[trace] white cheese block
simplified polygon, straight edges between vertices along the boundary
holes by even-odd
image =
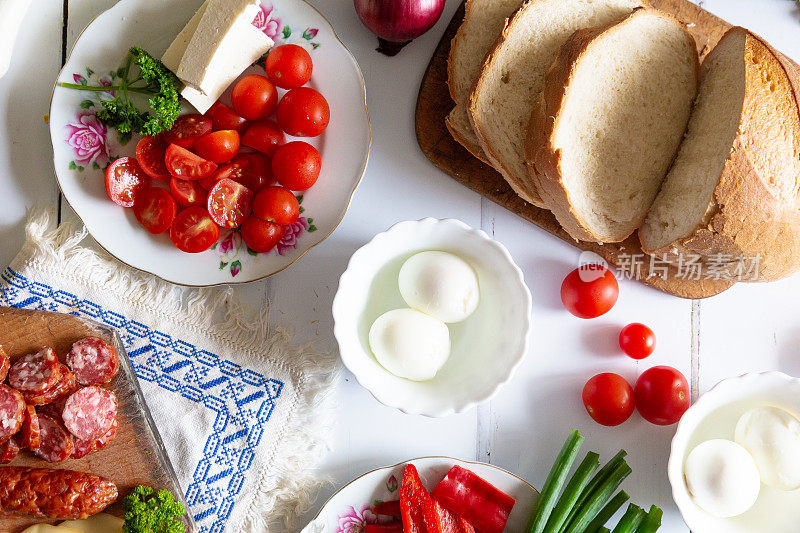
[[[225,35],[206,69],[207,73],[200,90],[187,84],[180,94],[201,113],[205,113],[216,101],[226,89],[241,73],[269,51],[273,43],[265,34],[249,22],[242,24],[238,24]]]
[[[76,529],[65,527],[64,528],[46,524],[38,524],[31,526],[22,531],[22,533],[82,533],[81,531]]]
[[[59,524],[59,528],[69,528],[68,531],[76,531],[80,533],[121,533],[124,522],[121,518],[105,513],[100,513],[83,520],[66,521]],[[55,531],[51,533],[66,533],[62,531]]]
[[[165,66],[173,72],[177,72],[181,61],[194,33],[195,33],[210,0],[206,0],[197,11],[174,40],[164,54],[161,59]]]
[[[221,74],[218,70],[225,64],[240,54],[253,55],[252,44],[243,42],[244,29],[252,23],[258,11],[258,0],[209,0],[208,4],[179,64],[176,74],[186,85],[194,88],[207,95],[211,92]],[[267,49],[273,43],[265,34],[261,42]]]

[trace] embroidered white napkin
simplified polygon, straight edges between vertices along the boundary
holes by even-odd
[[[309,509],[321,480],[311,472],[323,455],[330,418],[330,395],[339,366],[333,356],[316,353],[309,347],[293,347],[285,330],[269,327],[266,310],[254,318],[249,317],[232,290],[180,288],[129,268],[110,257],[80,245],[88,233],[72,221],[51,232],[48,214],[37,214],[28,220],[26,245],[0,277],[0,305],[72,313],[109,324],[118,330],[135,369],[149,407],[176,472],[199,531],[204,533],[297,530],[297,517]]]

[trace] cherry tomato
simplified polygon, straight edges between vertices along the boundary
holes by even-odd
[[[219,228],[214,222],[205,208],[198,206],[193,206],[185,209],[178,213],[174,220],[170,230],[170,238],[177,248],[188,253],[198,253],[208,249],[219,239]]]
[[[200,114],[186,114],[178,117],[170,130],[164,133],[164,139],[167,144],[175,144],[187,149],[192,147],[196,139],[210,132],[212,128],[212,120]]]
[[[145,136],[137,143],[136,150],[136,158],[143,171],[149,176],[154,179],[161,180],[167,180],[171,177],[165,163],[165,156],[167,144],[161,136]]]
[[[201,157],[219,164],[227,162],[231,159],[238,153],[240,145],[240,140],[239,133],[235,130],[220,130],[208,134],[196,140],[193,149],[194,152]]]
[[[634,395],[633,390],[628,382],[618,374],[610,373],[601,373],[591,378],[584,387],[582,394],[583,403],[589,414],[597,423],[606,426],[615,426],[623,423],[630,417],[634,409]]]
[[[153,234],[159,234],[168,230],[172,224],[177,212],[177,205],[175,200],[166,189],[151,187],[140,191],[136,198],[133,207],[134,214],[142,226],[149,232]]]
[[[268,79],[275,85],[285,89],[289,89],[302,86],[308,82],[312,75],[313,63],[310,55],[303,47],[292,44],[285,44],[272,49],[269,53],[266,60],[266,71]]]
[[[254,216],[250,216],[243,223],[241,229],[241,234],[244,241],[251,250],[260,253],[268,252],[280,242],[284,235],[285,230],[284,227],[274,222],[266,221]]]
[[[242,183],[255,192],[261,190],[264,186],[273,181],[273,178],[270,158],[261,153],[241,154],[248,159],[250,163],[250,171],[245,175],[245,179]]]
[[[563,304],[568,311],[579,318],[595,318],[604,314],[610,310],[617,301],[619,289],[617,280],[611,271],[599,264],[587,264],[576,269],[566,276],[561,287],[561,299]]]
[[[327,127],[330,119],[330,112],[328,102],[319,92],[309,87],[298,87],[287,92],[281,100],[277,108],[277,121],[280,127],[288,134],[301,137],[312,137],[320,135]]]
[[[204,206],[206,203],[207,192],[200,186],[199,181],[189,181],[176,178],[170,179],[170,191],[177,204],[181,207],[188,207],[196,205]]]
[[[239,115],[226,105],[218,101],[203,115],[212,120],[212,131],[227,130],[234,130],[241,131],[247,126],[247,120]]]
[[[210,176],[217,168],[217,164],[202,158],[186,149],[172,143],[166,150],[166,164],[170,174],[174,177],[186,180],[198,180]]]
[[[299,217],[299,204],[297,198],[286,188],[279,186],[270,186],[264,188],[256,194],[253,204],[253,213],[259,218],[266,221],[273,221],[281,225],[289,225],[294,223]]]
[[[235,228],[241,225],[252,211],[253,192],[243,185],[227,178],[223,178],[214,185],[209,192],[207,203],[207,209],[212,218],[217,225],[227,228]]]
[[[276,152],[279,146],[284,144],[286,139],[283,132],[273,120],[265,120],[263,121],[255,122],[250,125],[242,137],[241,143],[245,146],[249,147],[271,156]]]
[[[634,392],[636,407],[642,417],[653,424],[662,425],[670,425],[678,422],[690,405],[690,394],[689,385],[685,377],[677,370],[668,366],[656,366],[645,371],[638,379],[634,388]]]
[[[265,77],[260,75],[254,74],[242,78],[234,87],[231,94],[232,103],[235,111],[244,118],[250,120],[258,120],[266,117],[274,110],[278,100],[278,94],[274,85]]]
[[[149,179],[140,166],[136,159],[132,157],[122,157],[113,161],[107,168],[105,172],[105,187],[108,195],[114,203],[123,207],[132,207],[138,193],[148,185]]]
[[[642,323],[630,323],[621,330],[619,337],[619,344],[622,350],[629,356],[634,359],[643,359],[652,354],[655,348],[656,340],[654,332]]]
[[[272,160],[272,169],[274,178],[282,185],[291,190],[301,191],[310,188],[318,179],[321,167],[321,158],[319,152],[311,145],[303,141],[293,141],[282,146],[277,150]]]

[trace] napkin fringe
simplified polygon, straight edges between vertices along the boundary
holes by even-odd
[[[277,445],[266,463],[272,467],[254,475],[254,490],[239,501],[240,511],[226,524],[226,531],[270,531],[274,526],[287,531],[298,531],[298,522],[314,503],[317,491],[329,481],[313,472],[328,448],[325,442],[332,428],[333,414],[333,385],[341,373],[338,358],[333,354],[316,352],[311,344],[292,346],[290,333],[286,328],[269,325],[269,308],[259,310],[254,318],[251,308],[240,300],[232,288],[186,288],[174,285],[132,268],[123,268],[109,255],[79,245],[89,234],[79,221],[69,218],[52,230],[53,211],[32,208],[28,213],[27,239],[12,268],[27,264],[45,271],[55,271],[86,286],[98,286],[107,293],[127,297],[131,305],[146,307],[150,313],[159,314],[189,329],[202,330],[206,335],[217,336],[229,343],[234,343],[254,356],[266,359],[287,371],[295,381],[298,393],[291,408],[292,423],[282,428]]]

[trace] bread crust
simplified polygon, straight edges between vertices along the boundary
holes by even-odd
[[[602,236],[596,234],[571,203],[561,170],[561,151],[555,147],[553,137],[574,71],[593,41],[606,32],[615,31],[641,14],[654,13],[674,21],[681,27],[686,38],[691,44],[691,48],[696,51],[696,43],[684,24],[670,15],[648,7],[635,8],[629,15],[603,25],[577,30],[565,43],[545,79],[545,86],[538,105],[534,107],[529,120],[525,146],[526,162],[529,177],[561,225],[576,241],[611,242]],[[695,52],[695,81],[699,72],[699,59]],[[614,241],[622,241],[634,232],[636,227],[627,235]],[[678,147],[671,159],[677,155]]]
[[[706,265],[716,257],[724,256],[736,261],[741,257],[752,259],[760,255],[758,279],[745,278],[740,281],[771,281],[783,278],[800,269],[800,163],[796,160],[800,151],[800,76],[796,65],[758,36],[741,27],[734,27],[725,33],[744,32],[745,92],[738,130],[711,199],[705,216],[690,233],[659,249],[648,249],[643,246],[646,252],[675,261],[680,257],[701,256]],[[787,184],[776,183],[771,188],[769,181],[774,177],[765,175],[759,167],[762,160],[777,156],[770,149],[769,132],[776,127],[788,128],[794,132],[794,154],[784,154],[785,164],[794,166],[795,171],[786,173],[794,180]],[[774,84],[773,91],[783,91],[791,103],[765,115],[756,109],[758,84]],[[774,190],[782,185],[791,192],[783,199]]]
[[[446,119],[445,124],[452,137],[475,157],[485,163],[491,165],[488,159],[478,143],[473,142],[473,140],[466,136],[467,132],[462,131],[455,119],[453,118],[455,114],[459,112],[462,107],[458,104],[450,113]],[[474,130],[468,133],[474,133]]]

